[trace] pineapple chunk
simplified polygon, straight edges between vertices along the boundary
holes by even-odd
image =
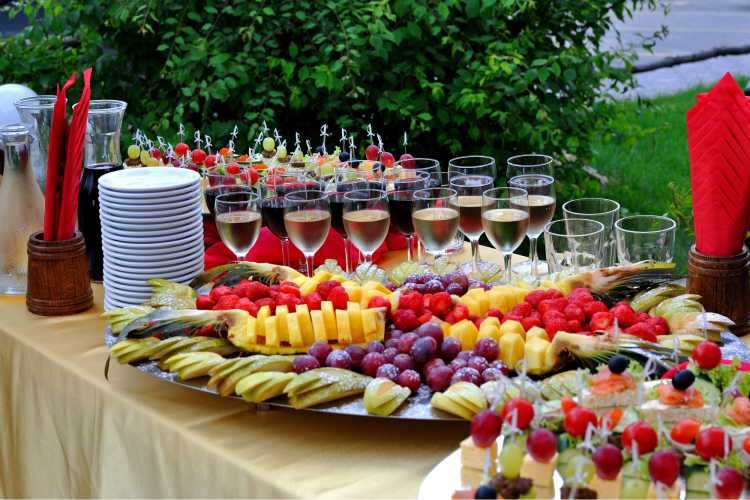
[[[546,350],[544,362],[545,372],[551,371],[557,367],[559,359],[558,355],[556,353],[555,347],[550,343]]]
[[[338,334],[338,342],[342,344],[352,344],[352,335],[349,322],[349,316],[347,311],[339,309],[335,311]]]
[[[489,316],[485,318],[481,321],[480,331],[482,326],[493,326],[497,328],[498,329],[500,328],[501,324],[500,320],[496,317],[492,316]]]
[[[500,335],[503,336],[507,334],[513,333],[521,335],[522,337],[525,335],[525,331],[521,323],[515,320],[506,320],[501,324],[500,329]]]
[[[525,338],[527,342],[533,339],[538,338],[549,342],[549,337],[545,329],[535,326],[528,330],[525,335]]]
[[[495,325],[496,324],[490,322],[484,321],[481,325],[479,329],[478,335],[477,339],[484,338],[491,338],[498,341],[501,335],[499,326]]]
[[[373,308],[371,309],[365,309],[361,311],[362,315],[362,325],[364,337],[366,341],[383,340],[385,331],[385,312],[381,309]]]
[[[478,331],[475,324],[472,321],[465,319],[451,326],[450,331],[450,335],[458,339],[461,344],[463,350],[471,350],[476,342]]]
[[[303,274],[292,279],[291,281],[298,285],[300,288],[306,283],[311,280]]]
[[[490,307],[496,309],[500,310],[503,314],[507,314],[513,306],[514,299],[510,293],[506,291],[498,289],[500,287],[495,287],[486,292]]]
[[[296,313],[290,313],[285,315],[287,326],[288,333],[289,337],[289,343],[294,347],[300,347],[305,345],[303,339],[298,317]]]
[[[499,346],[500,353],[499,357],[506,365],[509,369],[514,369],[520,360],[524,359],[525,347],[523,337],[517,333],[507,333],[500,337]]]
[[[274,316],[270,316],[265,319],[265,333],[266,345],[271,346],[280,346],[280,341],[278,333],[277,324],[277,318]]]
[[[490,308],[490,302],[486,292],[483,288],[473,288],[468,291],[466,295],[470,296],[473,299],[478,303],[480,313],[478,316],[485,314]]]
[[[330,275],[330,278],[329,276],[328,280],[337,281],[342,284],[345,280],[346,281],[348,280],[343,276],[337,274],[335,275]]]
[[[349,317],[349,324],[351,329],[352,341],[356,343],[361,343],[365,341],[362,322],[362,311],[358,302],[348,302],[348,306],[347,310]]]
[[[314,279],[309,279],[300,286],[300,292],[303,297],[316,291],[319,282]]]
[[[318,342],[327,342],[328,338],[325,324],[322,311],[318,310],[310,311],[310,317],[314,334],[314,340]]]
[[[373,289],[363,288],[362,296],[360,300],[360,304],[362,309],[366,309],[368,306],[372,298],[378,296],[387,298],[387,294],[384,293],[377,289]]]
[[[357,282],[347,280],[340,285],[343,286],[347,292],[348,296],[350,301],[360,302],[362,295],[362,288]]]
[[[365,291],[377,291],[381,292],[384,296],[390,295],[392,292],[381,283],[377,281],[371,280],[365,282],[362,286]]]
[[[328,340],[334,340],[334,341],[338,339],[337,332],[337,323],[333,305],[330,301],[322,301],[321,305],[321,309],[323,316],[326,331],[328,336]]]
[[[256,334],[256,318],[249,316],[249,320],[247,324],[247,328],[239,329],[230,329],[228,336],[229,341],[236,346],[245,350],[250,350],[252,345],[256,343],[257,339]]]
[[[296,306],[296,314],[300,328],[304,345],[311,345],[315,340],[312,322],[311,323],[310,312],[306,304],[300,304]]]
[[[331,280],[331,275],[330,271],[323,269],[322,269],[314,273],[313,279],[320,283],[324,281]]]
[[[432,321],[440,325],[442,329],[444,337],[445,336],[449,336],[450,334],[450,329],[452,325],[449,323],[438,318],[433,316],[433,317]]]
[[[284,305],[276,307],[275,312],[277,333],[280,342],[289,342],[289,334],[287,320],[286,318],[288,314],[288,307]]]
[[[472,297],[467,295],[463,295],[458,301],[458,303],[462,304],[468,308],[470,315],[481,316],[480,307],[479,302]]]
[[[527,371],[529,374],[540,375],[546,372],[545,360],[547,349],[551,342],[535,336],[533,339],[526,342],[525,345],[525,355],[527,366]]]
[[[264,304],[259,310],[257,314],[257,335],[265,337],[265,329],[266,319],[271,316],[270,306]]]

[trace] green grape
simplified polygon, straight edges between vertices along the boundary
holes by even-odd
[[[285,158],[287,155],[287,151],[285,146],[279,146],[277,149],[277,156],[281,158]]]
[[[520,444],[515,441],[505,442],[499,457],[499,462],[504,476],[509,479],[513,479],[519,477],[525,453],[525,451]]]
[[[151,158],[149,152],[143,149],[140,153],[140,160],[143,165],[147,165],[150,162]]]
[[[263,149],[268,152],[273,151],[275,144],[274,139],[270,137],[267,137],[263,139],[262,144]]]
[[[577,473],[580,473],[580,477],[582,481],[578,482],[577,486],[584,486],[590,483],[593,478],[596,471],[595,466],[590,457],[582,454],[578,454],[570,459],[561,472],[561,474],[566,484],[573,485]]]
[[[141,152],[140,148],[138,145],[132,144],[134,145],[130,145],[127,149],[127,154],[129,158],[134,160],[138,158]]]
[[[620,498],[623,499],[643,499],[648,497],[650,482],[630,477],[625,477],[622,482]]]

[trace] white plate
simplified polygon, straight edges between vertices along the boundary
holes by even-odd
[[[203,247],[203,238],[190,237],[185,239],[183,244],[157,244],[158,246],[150,245],[134,245],[124,244],[111,240],[105,241],[102,245],[105,251],[117,252],[126,256],[149,255],[161,255],[172,252],[176,254],[186,252],[190,253],[192,251]]]
[[[202,190],[200,183],[167,191],[160,191],[148,193],[128,193],[113,191],[103,188],[99,189],[100,200],[122,203],[153,204],[160,204],[187,198],[194,196]]]
[[[171,267],[182,264],[189,265],[203,259],[204,253],[203,246],[195,248],[188,252],[181,252],[175,255],[166,254],[158,255],[152,255],[124,254],[105,249],[103,253],[105,261],[111,263],[115,263],[121,268],[134,268],[138,269],[142,268],[149,269],[156,268]]]
[[[180,238],[189,233],[198,227],[202,227],[202,217],[198,215],[183,221],[172,222],[160,224],[147,225],[131,224],[124,224],[113,222],[100,217],[102,233],[109,233],[121,236],[131,237],[137,237],[143,240],[161,236],[172,235],[178,235]]]
[[[168,213],[162,212],[144,213],[146,212],[129,212],[117,211],[113,212],[104,206],[100,206],[100,218],[105,219],[109,222],[123,224],[151,225],[158,223],[164,223],[200,217],[202,213],[200,204],[197,203],[192,206]]]
[[[199,174],[189,169],[168,167],[147,167],[143,168],[122,170],[103,175],[99,180],[99,185],[109,190],[130,193],[140,193],[163,192],[199,183],[201,178]]]
[[[152,294],[151,292],[147,290],[142,292],[134,291],[122,290],[118,287],[111,283],[107,283],[109,284],[105,284],[105,289],[108,294],[110,298],[123,298],[129,300],[137,300],[141,303],[145,302],[149,300]]]
[[[107,208],[110,212],[117,213],[128,213],[145,212],[149,213],[156,212],[163,213],[168,210],[177,210],[186,208],[196,203],[200,204],[202,198],[198,195],[187,198],[173,201],[168,201],[161,203],[148,204],[132,203],[134,204],[121,203],[116,201],[104,200],[100,198],[100,205]]]
[[[113,283],[117,285],[135,287],[141,286],[146,283],[146,279],[149,279],[150,277],[140,279],[136,279],[131,276],[131,279],[120,277],[111,273],[105,272],[105,283]],[[200,273],[193,271],[186,274],[168,278],[171,281],[184,284],[187,284]],[[146,284],[146,285],[150,290],[152,288]]]
[[[188,264],[182,264],[170,267],[146,269],[137,269],[118,267],[110,267],[105,258],[104,267],[104,273],[127,279],[160,278],[171,279],[174,277],[178,277],[191,274],[193,272],[203,272],[204,261]]]
[[[203,239],[203,228],[202,223],[187,228],[183,231],[170,231],[159,234],[152,234],[146,235],[142,233],[127,231],[121,231],[117,229],[106,229],[102,226],[102,237],[103,241],[145,245],[153,245],[171,244],[174,242],[181,241],[187,238],[198,238]]]
[[[122,308],[135,305],[139,305],[143,302],[136,299],[125,300],[114,297],[110,297],[105,291],[105,310],[110,310],[118,308]]]

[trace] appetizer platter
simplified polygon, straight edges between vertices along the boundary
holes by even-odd
[[[157,279],[149,280],[155,292],[146,304],[105,312],[109,325],[105,338],[113,358],[156,377],[226,397],[239,397],[251,403],[344,414],[413,419],[467,420],[496,403],[498,391],[505,397],[534,391],[536,404],[549,409],[562,398],[584,392],[584,404],[591,398],[617,401],[618,396],[595,392],[610,383],[595,373],[616,355],[632,361],[631,365],[648,368],[637,372],[644,396],[653,393],[652,379],[682,367],[696,347],[708,340],[715,341],[720,358],[736,364],[750,359],[746,346],[726,330],[732,322],[721,315],[704,312],[697,296],[686,293],[683,287],[667,283],[670,266],[651,262],[608,268],[543,281],[535,288],[521,282],[511,285],[495,285],[500,268],[489,263],[468,276],[446,260],[439,260],[430,269],[408,261],[387,272],[365,263],[348,275],[334,262],[326,262],[310,278],[286,266],[245,262],[217,267],[200,275],[188,286]],[[667,416],[658,406],[652,411],[666,422]]]

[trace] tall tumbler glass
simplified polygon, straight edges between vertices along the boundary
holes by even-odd
[[[616,244],[613,230],[615,222],[619,217],[620,204],[616,201],[604,198],[580,198],[565,202],[562,206],[563,213],[565,218],[582,218],[595,220],[604,224],[604,231],[602,249],[602,257],[601,266],[606,267],[615,265],[616,259]]]
[[[617,252],[620,264],[628,264],[648,260],[667,263],[673,261],[676,226],[676,222],[672,219],[664,216],[644,215],[636,215],[620,219],[615,222],[615,233],[617,244]]]
[[[544,232],[547,264],[551,273],[557,273],[574,274],[595,269],[600,266],[601,252],[604,230],[604,225],[598,221],[587,219],[562,219],[548,223],[545,227]]]
[[[56,96],[52,95],[42,95],[19,99],[14,103],[22,122],[29,130],[31,135],[30,162],[36,180],[44,193],[46,182],[46,176],[49,140],[52,121],[52,117]]]
[[[124,101],[110,100],[90,100],[89,114],[85,141],[84,166],[79,194],[78,215],[78,226],[85,240],[90,277],[92,281],[103,281],[103,260],[101,234],[101,226],[99,216],[99,196],[98,179],[107,173],[123,169],[120,148],[120,134],[123,116],[127,105]]]

